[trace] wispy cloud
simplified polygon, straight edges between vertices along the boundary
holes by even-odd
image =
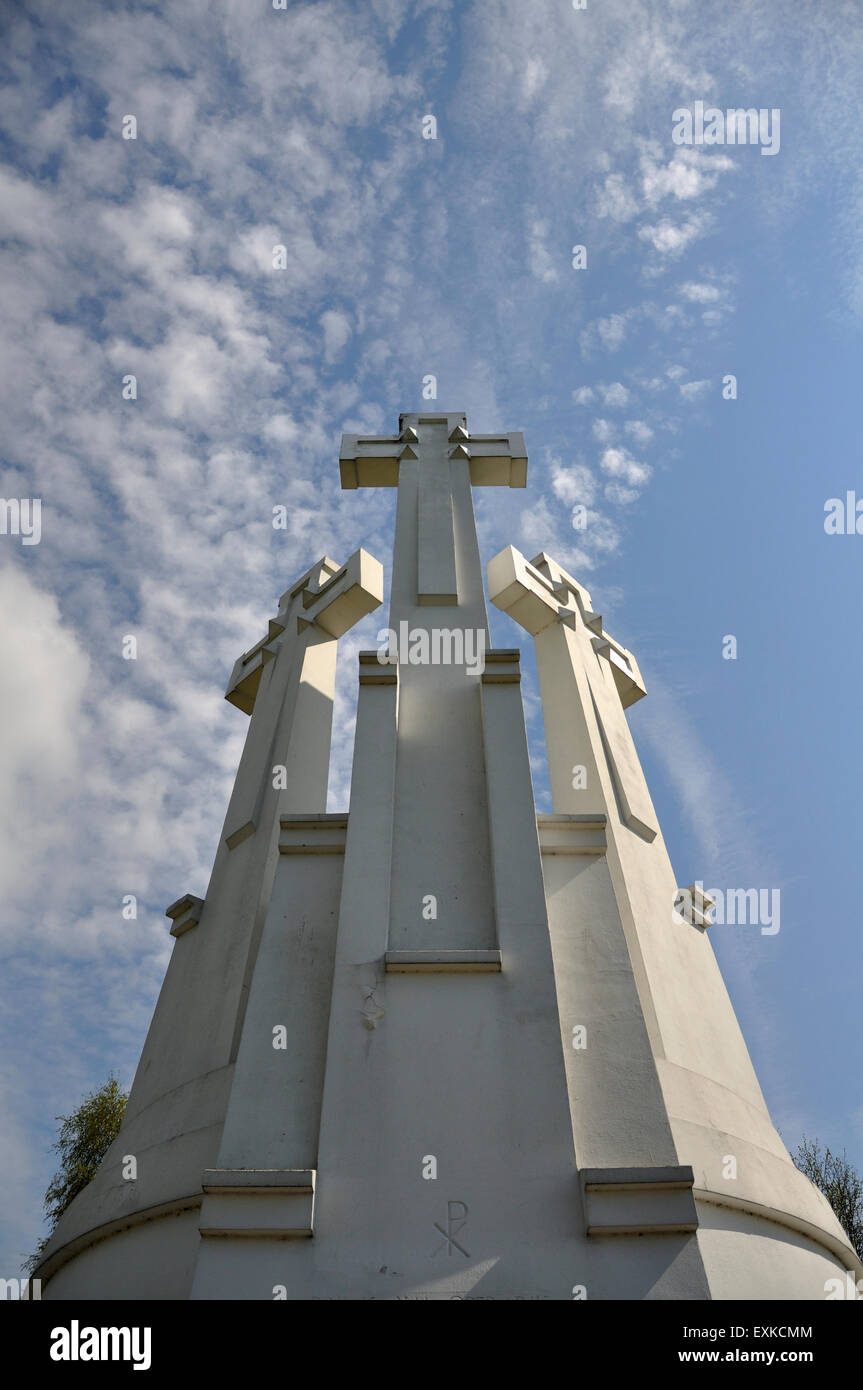
[[[8,992],[17,1005],[6,1050],[8,1162],[21,1165],[22,1135],[44,1146],[44,1118],[64,1110],[112,1061],[131,1073],[169,950],[163,907],[183,890],[203,892],[246,725],[221,695],[235,657],[261,635],[283,588],[323,552],[342,559],[360,543],[388,561],[394,498],[383,491],[340,492],[336,462],[340,430],[390,430],[398,410],[420,405],[422,379],[435,375],[440,405],[467,409],[473,430],[527,427],[532,459],[529,494],[481,489],[476,505],[485,555],[510,541],[549,550],[577,574],[617,564],[673,434],[716,376],[698,334],[726,332],[733,310],[727,240],[711,235],[754,176],[744,152],[673,151],[669,131],[674,105],[743,78],[734,13],[608,0],[601,16],[504,0],[494,6],[378,0],[365,11],[334,0],[280,11],[242,6],[48,7],[35,0],[7,16],[0,175],[0,282],[5,314],[0,376],[7,447],[0,472],[1,495],[43,497],[44,540],[28,555],[3,541],[0,611],[7,662],[0,677],[5,784],[0,800]],[[792,16],[830,79],[823,95],[813,72],[800,73],[801,99],[818,138],[809,164],[778,158],[770,190],[745,205],[763,227],[809,199],[811,178],[843,164],[840,229],[850,283],[860,279],[860,180],[846,140],[837,152],[829,112],[854,106],[862,42],[855,25],[787,5],[753,10],[748,66],[777,81],[799,69],[778,42]],[[330,804],[344,806],[349,784],[356,650],[374,644],[375,616],[341,644]],[[15,1208],[36,1215],[51,1162],[44,1149],[15,1187]],[[16,1061],[17,1030],[35,1017],[56,1022]],[[704,750],[677,735],[679,756],[694,769]],[[124,892],[139,898],[138,920],[123,921],[118,905]],[[706,846],[722,831],[701,807],[698,824]],[[572,269],[572,244],[587,244],[589,270]],[[437,114],[438,140],[422,139],[421,116]],[[125,114],[136,114],[137,140],[121,138]],[[124,636],[138,638],[137,660],[122,659]],[[287,507],[287,529],[272,529],[274,505]],[[137,396],[123,399],[122,380],[132,375]]]

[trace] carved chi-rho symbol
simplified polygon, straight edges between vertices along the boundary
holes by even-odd
[[[452,1255],[456,1249],[465,1256],[469,1258],[469,1252],[454,1238],[466,1222],[468,1214],[468,1208],[465,1203],[457,1200],[450,1200],[447,1204],[448,1211],[447,1215],[446,1230],[437,1222],[433,1223],[434,1227],[445,1239],[431,1252],[433,1256],[446,1248],[448,1254]],[[461,1208],[461,1213],[456,1212],[456,1208]]]

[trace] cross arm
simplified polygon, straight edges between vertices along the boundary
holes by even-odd
[[[305,587],[302,594],[302,603],[306,611],[303,617],[298,617],[298,630],[302,631],[306,625],[314,624],[331,637],[338,638],[380,605],[383,599],[383,567],[379,561],[363,548],[354,552],[346,564],[334,574],[322,578],[322,582],[315,588]]]
[[[527,469],[527,456],[523,433],[517,430],[501,436],[481,436],[471,435],[466,443],[462,445],[469,460],[471,482],[473,486],[495,485],[522,488],[526,487]]]
[[[509,546],[492,559],[487,566],[489,597],[494,605],[507,613],[533,636],[561,618],[566,612],[565,602],[555,590],[555,584],[535,567],[513,546]]]
[[[589,592],[543,551],[530,562],[514,547],[510,546],[493,558],[487,568],[490,601],[497,607],[506,612],[534,637],[555,622],[561,622],[574,629],[579,617],[591,634],[591,644],[595,652],[609,662],[624,709],[647,694],[635,657],[604,630],[601,616],[593,611]]]
[[[342,489],[352,489],[363,487],[397,486],[400,460],[402,456],[417,458],[409,442],[396,437],[361,437],[351,434],[343,434],[339,462]]]
[[[457,425],[449,434],[449,458],[468,461],[470,481],[473,486],[496,486],[526,487],[527,457],[523,433],[515,430],[502,435],[469,435],[464,427]],[[417,431],[410,425],[406,425],[398,436],[363,437],[353,434],[343,434],[339,462],[342,488],[397,486],[402,459],[416,460],[418,455],[414,446],[418,443]],[[425,417],[418,417],[418,424],[426,423]],[[436,417],[428,417],[430,423]]]
[[[264,667],[276,654],[276,645],[291,622],[292,613],[297,618],[292,633],[298,635],[314,626],[327,636],[336,639],[381,604],[383,597],[383,567],[369,552],[359,548],[342,567],[325,556],[307,571],[280,599],[277,618],[269,621],[267,635],[234,663],[225,698],[249,715],[253,710]]]

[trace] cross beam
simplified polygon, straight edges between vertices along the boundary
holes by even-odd
[[[543,551],[529,563],[518,550],[510,546],[488,563],[489,597],[495,606],[506,612],[534,636],[553,623],[560,622],[575,630],[578,616],[590,632],[592,649],[609,664],[624,709],[647,694],[635,657],[604,630],[602,617],[593,611],[589,592]]]
[[[250,716],[254,707],[263,669],[276,654],[276,644],[290,622],[289,610],[301,607],[301,612],[296,614],[296,636],[313,626],[329,637],[337,639],[381,603],[383,595],[383,572],[381,563],[361,548],[342,567],[326,555],[281,596],[277,618],[269,620],[267,635],[236,661],[230,678],[225,698]]]

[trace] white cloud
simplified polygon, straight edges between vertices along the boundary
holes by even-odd
[[[527,60],[524,71],[522,89],[525,99],[530,102],[540,91],[548,79],[548,70],[542,59],[538,57],[532,57]]]
[[[650,466],[635,459],[625,447],[610,447],[605,450],[600,461],[601,470],[616,479],[621,479],[631,487],[641,486],[648,481],[652,473]]]
[[[625,431],[639,444],[643,445],[649,443],[654,436],[654,430],[642,420],[627,420],[624,425]]]
[[[542,219],[534,218],[530,223],[528,231],[528,260],[531,276],[545,284],[555,283],[559,277],[553,258],[546,246],[546,239],[548,232],[547,224]]]
[[[585,530],[582,534],[589,546],[600,556],[609,556],[617,552],[620,548],[621,538],[620,532],[613,522],[604,514],[592,509],[588,509],[587,520]]]
[[[15,658],[0,663],[0,763],[5,771],[0,784],[0,841],[5,849],[0,859],[0,892],[8,905],[20,893],[30,893],[47,867],[47,861],[61,831],[60,809],[74,791],[75,779],[82,769],[82,751],[87,728],[82,705],[90,664],[71,630],[63,623],[56,597],[38,587],[23,568],[8,562],[0,570],[0,649]],[[18,926],[13,920],[8,923],[17,935]]]
[[[604,490],[604,495],[606,499],[614,503],[622,505],[629,505],[638,498],[640,494],[637,488],[628,488],[618,483],[608,483]]]
[[[682,148],[664,165],[649,153],[645,153],[641,158],[642,190],[645,201],[651,208],[667,197],[672,197],[678,201],[686,201],[698,198],[715,187],[720,174],[734,167],[733,160],[727,156],[708,154],[699,149]]]
[[[676,225],[670,218],[662,218],[658,223],[641,225],[638,230],[639,238],[650,243],[654,250],[662,256],[674,259],[681,255],[683,251],[707,230],[708,220],[704,215],[695,215]]]
[[[270,418],[262,428],[262,432],[266,438],[270,439],[277,443],[294,443],[302,434],[301,428],[291,415],[287,413],[277,413]]]
[[[681,296],[691,302],[700,303],[712,303],[718,301],[721,296],[721,290],[716,286],[708,283],[686,282],[679,287],[679,292]]]
[[[124,263],[134,270],[146,272],[153,280],[164,283],[165,277],[186,266],[186,255],[194,235],[194,207],[187,196],[175,189],[151,186],[145,188],[137,199],[125,206],[106,208],[101,214],[102,225],[119,242]]]
[[[616,222],[623,223],[635,217],[640,210],[638,201],[628,187],[623,176],[617,172],[607,176],[601,188],[596,191],[596,207],[597,215],[602,218],[609,218]]]
[[[602,418],[596,418],[592,424],[592,432],[595,439],[601,443],[609,443],[616,433],[616,427],[608,421]]]
[[[560,500],[569,505],[583,504],[588,505],[593,502],[596,488],[596,480],[590,469],[584,465],[577,464],[565,466],[554,458],[551,464],[553,492]]]
[[[710,384],[709,378],[700,380],[695,380],[685,383],[681,383],[679,387],[680,393],[686,400],[694,400],[700,397],[709,388]]]
[[[344,313],[334,310],[326,310],[320,318],[324,341],[324,358],[329,363],[334,361],[348,341],[351,335],[351,323],[349,317]]]
[[[629,401],[629,392],[625,386],[619,382],[616,382],[600,387],[603,395],[604,404],[608,407],[625,407]]]
[[[596,327],[602,345],[609,350],[616,350],[623,342],[626,336],[627,314],[613,314],[605,318],[596,320]]]
[[[540,499],[536,504],[522,510],[520,518],[520,542],[529,557],[544,549],[577,578],[579,572],[588,571],[594,567],[594,560],[584,541],[585,533],[565,529],[560,520],[554,515],[545,499]]]
[[[573,391],[572,398],[578,405],[587,405],[593,403],[597,395],[601,397],[604,405],[608,408],[624,408],[630,401],[630,392],[620,381],[610,383],[598,383],[595,387],[583,386]]]
[[[583,352],[589,352],[599,347],[609,352],[618,350],[626,340],[628,325],[636,311],[631,309],[625,311],[598,318],[588,325],[581,335],[581,344]]]

